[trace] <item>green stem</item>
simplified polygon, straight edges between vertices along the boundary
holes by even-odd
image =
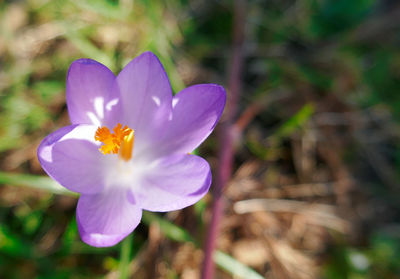
[[[119,279],[128,279],[129,277],[129,267],[132,249],[133,235],[133,233],[132,233],[126,237],[122,242],[121,249],[120,257],[119,274]]]
[[[78,195],[66,189],[59,185],[49,177],[23,174],[12,174],[4,172],[0,172],[0,184],[6,184],[20,186],[26,186],[31,188],[44,190],[54,194],[61,194],[78,197]],[[174,224],[155,213],[144,211],[143,214],[143,222],[148,225],[152,222],[157,222],[163,232],[169,239],[182,243],[191,242],[198,246],[196,242],[186,230]],[[214,260],[220,267],[238,278],[255,279],[260,279],[264,277],[250,268],[242,264],[232,257],[217,250],[214,254]],[[131,234],[122,242],[120,262],[119,270],[120,278],[129,278],[131,272],[129,269],[132,253],[133,235]],[[100,251],[93,248],[88,248],[91,252]]]

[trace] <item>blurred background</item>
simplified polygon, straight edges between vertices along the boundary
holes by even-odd
[[[233,176],[224,192],[226,206],[218,242],[216,278],[385,278],[399,278],[400,265],[400,4],[397,0],[253,0],[247,2],[243,27],[241,79],[237,114],[235,118],[235,158]],[[131,0],[30,0],[22,1],[0,0],[0,278],[200,278],[203,244],[210,215],[211,194],[191,208],[165,214],[146,213],[141,224],[123,243],[111,248],[93,248],[80,241],[75,222],[76,197],[66,193],[46,176],[35,157],[38,144],[47,134],[69,123],[65,102],[65,79],[68,67],[73,60],[84,57],[98,60],[117,73],[134,57],[147,49],[157,54],[168,72],[175,93],[187,86],[198,83],[217,83],[229,88],[232,60],[233,34],[241,27],[234,24],[234,4],[230,1],[175,0],[171,1]],[[222,145],[215,132],[197,151],[210,162],[215,174],[218,152]]]

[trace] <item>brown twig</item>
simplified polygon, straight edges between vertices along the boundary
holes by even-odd
[[[229,78],[229,84],[230,94],[227,103],[227,110],[225,116],[225,120],[222,124],[220,129],[220,141],[219,167],[217,172],[215,184],[213,188],[213,194],[212,217],[211,222],[208,229],[208,233],[205,248],[205,256],[203,264],[202,275],[202,279],[209,279],[213,278],[215,269],[213,259],[213,255],[216,244],[216,239],[218,234],[220,219],[222,218],[224,206],[222,196],[223,189],[227,183],[231,176],[234,156],[233,133],[233,123],[237,112],[239,97],[241,89],[241,81],[243,58],[244,27],[246,12],[246,0],[236,0],[234,3],[233,46],[231,70]]]

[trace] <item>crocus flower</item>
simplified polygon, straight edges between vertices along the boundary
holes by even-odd
[[[173,96],[167,75],[157,57],[149,51],[134,59],[116,76],[105,66],[93,60],[81,59],[74,61],[68,70],[66,93],[68,111],[72,125],[61,128],[46,137],[41,143],[38,149],[38,157],[41,165],[48,175],[69,190],[80,193],[76,215],[78,227],[82,240],[92,246],[102,247],[115,245],[134,230],[141,220],[142,210],[162,212],[181,209],[195,203],[207,193],[211,183],[210,165],[201,157],[189,154],[207,138],[214,128],[222,113],[226,98],[225,90],[221,86],[212,84],[202,84],[189,87]]]

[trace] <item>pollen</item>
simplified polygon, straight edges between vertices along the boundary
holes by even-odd
[[[113,129],[113,134],[107,126],[99,127],[96,131],[95,136],[95,140],[104,143],[99,149],[100,152],[104,154],[119,154],[121,158],[127,161],[132,157],[133,146],[134,140],[134,133],[133,129],[132,129],[127,126],[122,127],[122,124],[118,123]]]

